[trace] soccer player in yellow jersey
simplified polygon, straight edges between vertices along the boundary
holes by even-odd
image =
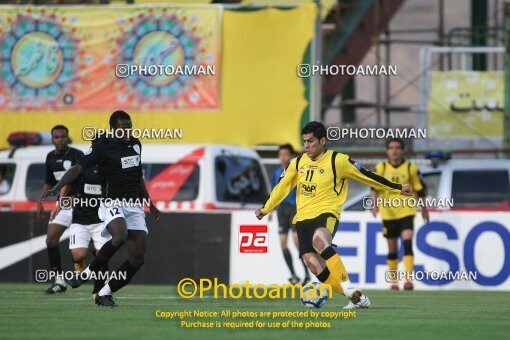
[[[414,257],[412,247],[413,227],[413,222],[416,211],[416,204],[414,204],[407,198],[403,198],[392,192],[379,192],[373,189],[371,194],[375,202],[379,196],[381,198],[380,202],[385,202],[378,207],[376,205],[372,210],[374,217],[377,216],[377,212],[380,211],[383,221],[383,236],[387,239],[388,247],[388,251],[387,262],[390,271],[397,271],[398,263],[398,239],[402,236],[404,251],[403,262],[407,274],[412,273],[414,268]],[[426,197],[426,187],[422,181],[418,167],[404,158],[404,143],[402,139],[395,138],[387,141],[386,144],[388,160],[377,164],[376,169],[377,174],[393,182],[403,184],[409,184],[420,199]],[[422,212],[422,217],[427,224],[429,220],[429,214],[425,205],[423,205]],[[413,290],[413,285],[408,274],[407,279],[404,285],[404,290]],[[396,274],[391,285],[391,290],[399,290]]]
[[[340,257],[332,247],[332,240],[337,228],[341,209],[346,199],[348,187],[347,178],[353,179],[380,190],[387,190],[405,195],[411,195],[410,185],[393,183],[365,169],[358,163],[352,160],[346,155],[325,149],[326,137],[326,130],[323,124],[319,122],[310,122],[302,130],[305,153],[291,161],[263,207],[254,213],[259,220],[277,207],[293,188],[297,187],[296,203],[297,211],[293,221],[296,225],[300,256],[305,262],[307,266],[320,281],[331,286],[334,291],[345,295],[350,301],[345,309],[366,308],[371,304],[369,300],[360,289],[352,286],[346,270]]]

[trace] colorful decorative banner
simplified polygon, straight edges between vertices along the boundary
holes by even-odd
[[[219,110],[221,27],[222,7],[210,5],[183,7],[155,6],[150,8],[137,6],[71,7],[33,7],[21,6],[0,8],[0,111],[46,110],[72,112],[124,109],[165,111],[188,110]]]
[[[144,106],[136,107],[127,98],[124,104],[118,104],[114,109],[124,109],[131,115],[134,129],[175,128],[182,129],[183,139],[142,139],[143,143],[166,143],[170,145],[180,143],[253,145],[290,143],[296,148],[302,148],[300,133],[302,117],[307,121],[311,94],[309,78],[301,78],[296,75],[297,64],[312,63],[312,50],[317,14],[316,5],[309,3],[289,9],[268,8],[224,9],[222,18],[221,41],[221,65],[221,105],[214,112],[208,108],[190,107],[169,113],[160,109],[146,110]],[[0,113],[0,148],[7,148],[7,135],[16,131],[40,131],[49,132],[55,124],[65,124],[69,129],[70,135],[75,143],[91,143],[82,139],[83,127],[107,128],[109,117],[113,109],[101,109],[83,114],[71,109],[55,111],[45,107],[22,113],[14,109]],[[89,6],[87,17],[92,21],[87,24],[90,30],[100,30],[109,20],[109,15],[115,16],[125,7],[113,6],[108,14],[94,6]],[[137,15],[150,12],[152,7],[144,7],[143,11],[135,5]],[[183,11],[203,9],[197,5],[184,7]],[[93,48],[95,40],[101,41],[100,36],[95,38],[86,38]],[[103,95],[112,98],[109,91]],[[101,72],[93,70],[99,78]],[[65,23],[73,18],[66,17]],[[123,79],[118,83],[127,84]],[[215,5],[207,5],[205,10]]]
[[[501,137],[503,133],[504,99],[504,72],[434,72],[432,76],[431,89],[428,110],[428,119],[429,135],[433,137],[477,137],[481,136],[490,137]]]

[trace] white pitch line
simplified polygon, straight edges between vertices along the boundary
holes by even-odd
[[[168,300],[179,299],[184,299],[178,296],[118,296],[120,297],[115,297],[115,299],[122,300],[128,300],[147,299],[164,299]],[[48,297],[53,301],[77,301],[88,300],[92,299],[90,297],[86,298],[54,298]],[[205,296],[201,299],[208,299],[213,297],[207,296]],[[186,299],[187,300],[192,300],[190,299]]]

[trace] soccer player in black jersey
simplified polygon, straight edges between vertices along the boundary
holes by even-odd
[[[71,251],[74,264],[76,271],[81,272],[85,269],[85,259],[89,248],[89,244],[92,239],[96,255],[103,245],[111,239],[111,235],[106,230],[104,224],[98,216],[98,210],[101,197],[102,191],[98,167],[94,166],[84,170],[78,179],[73,182],[72,187],[75,194],[73,201],[72,223],[69,229],[69,248]],[[99,291],[105,284],[103,277],[95,280],[92,296],[94,302],[96,296]],[[100,271],[105,274],[108,269],[105,265]]]
[[[141,144],[138,139],[130,137],[129,131],[132,127],[131,117],[125,111],[115,111],[110,118],[110,126],[115,137],[106,137],[94,144],[90,148],[75,166],[69,170],[55,187],[48,191],[47,196],[56,195],[62,187],[72,182],[87,168],[97,165],[101,176],[102,190],[103,197],[114,200],[131,200],[150,199],[142,174],[141,155]],[[104,244],[91,264],[75,279],[68,282],[74,289],[86,281],[91,272],[97,273],[123,244],[126,243],[129,257],[115,272],[126,273],[126,279],[113,279],[100,290],[95,299],[96,304],[103,306],[116,306],[111,295],[127,284],[144,263],[145,241],[148,232],[145,222],[145,213],[142,205],[132,206],[114,204],[100,207],[98,214],[106,226],[107,231],[111,234],[112,239]],[[159,211],[151,202],[149,208],[157,222],[159,219]]]
[[[68,128],[62,125],[57,125],[51,129],[52,141],[55,149],[47,154],[46,161],[46,172],[45,183],[39,198],[36,214],[36,220],[42,220],[44,209],[42,202],[48,190],[56,184],[62,177],[66,171],[76,164],[78,160],[84,153],[69,146]],[[72,210],[61,210],[57,203],[56,209],[52,211],[48,226],[46,242],[51,270],[56,273],[55,282],[45,292],[49,294],[61,293],[65,291],[67,287],[63,277],[59,248],[58,246],[60,238],[66,229],[71,224]],[[56,192],[66,196],[73,193],[68,191],[68,188],[62,188],[62,192]]]

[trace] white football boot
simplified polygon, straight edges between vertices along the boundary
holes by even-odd
[[[345,294],[349,300],[349,303],[342,309],[348,309],[346,310],[361,308],[368,308],[370,305],[370,301],[368,297],[362,293],[361,289],[357,288],[351,288],[345,292]]]

